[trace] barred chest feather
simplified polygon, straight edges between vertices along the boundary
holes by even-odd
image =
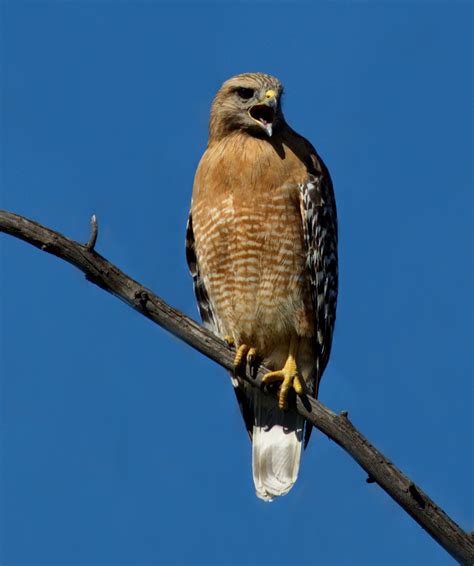
[[[275,149],[267,142],[246,136],[238,136],[242,139],[223,140],[215,147],[209,147],[200,163],[196,176],[193,194],[192,213],[196,252],[203,280],[218,319],[220,333],[233,335],[239,343],[252,343],[264,354],[295,332],[301,336],[312,336],[314,326],[304,243],[303,225],[300,208],[300,193],[295,178],[303,182],[307,174],[305,168],[289,149],[285,148],[284,159],[275,159]],[[239,143],[238,152],[234,144]]]

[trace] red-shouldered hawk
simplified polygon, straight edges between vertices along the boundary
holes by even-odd
[[[282,85],[275,77],[260,73],[246,73],[231,78],[222,85],[212,104],[208,145],[196,172],[186,240],[187,258],[193,279],[199,310],[204,323],[236,348],[235,366],[261,359],[272,371],[265,376],[264,382],[281,382],[278,401],[263,394],[233,374],[232,379],[245,422],[253,444],[253,475],[257,495],[265,501],[287,493],[297,479],[304,436],[307,443],[311,428],[300,415],[286,411],[288,395],[308,393],[317,397],[319,383],[329,357],[335,320],[338,282],[337,261],[337,218],[332,183],[327,169],[310,143],[291,129],[285,121],[281,106]]]

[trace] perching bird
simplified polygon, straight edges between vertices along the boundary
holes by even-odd
[[[211,110],[208,145],[196,172],[186,238],[187,259],[202,320],[214,332],[236,348],[235,367],[260,359],[272,371],[263,378],[266,383],[281,382],[277,401],[247,384],[234,372],[232,379],[247,429],[252,440],[253,475],[257,496],[265,500],[286,494],[296,481],[300,463],[302,444],[309,439],[311,428],[297,413],[286,411],[291,391],[317,396],[320,380],[329,358],[335,320],[338,282],[337,261],[337,218],[332,183],[327,169],[310,143],[291,129],[285,121],[281,108],[282,85],[275,77],[261,73],[245,73],[226,80],[215,97]]]

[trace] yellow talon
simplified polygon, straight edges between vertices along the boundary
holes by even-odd
[[[278,381],[282,381],[280,388],[278,397],[279,403],[279,408],[283,410],[287,409],[288,404],[287,403],[288,395],[291,388],[293,388],[298,395],[303,394],[304,390],[299,375],[294,371],[288,370],[286,366],[282,370],[270,372],[263,377],[262,382],[266,384]]]
[[[295,391],[298,395],[302,395],[304,391],[304,389],[300,379],[298,375],[297,374],[294,378],[293,383],[293,387]]]
[[[292,338],[290,346],[290,351],[287,360],[283,369],[281,370],[269,372],[263,377],[262,382],[266,384],[278,381],[282,381],[280,388],[278,397],[279,401],[279,408],[283,410],[287,409],[287,400],[290,389],[293,388],[298,395],[301,395],[304,391],[302,381],[298,373],[296,361],[298,342],[296,338]]]
[[[251,365],[254,363],[257,357],[257,352],[256,348],[243,344],[238,347],[234,360],[234,365],[236,370],[238,369],[247,362]]]
[[[233,336],[229,335],[225,335],[223,338],[226,343],[231,347],[235,346],[235,342]]]
[[[246,356],[250,349],[251,348],[247,345],[243,344],[238,347],[234,360],[234,363],[235,369],[239,369],[242,364]]]
[[[250,365],[252,365],[255,361],[257,357],[257,352],[256,348],[252,347],[251,347],[248,352],[247,355],[247,360]]]

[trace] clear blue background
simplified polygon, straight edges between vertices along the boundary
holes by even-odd
[[[337,412],[346,408],[356,426],[467,530],[473,528],[472,398],[473,354],[472,4],[468,2],[180,3],[140,2],[3,2],[1,6],[1,206],[36,220],[82,242],[88,239],[90,214],[97,213],[101,225],[97,250],[174,306],[197,317],[193,294],[184,258],[184,231],[195,168],[206,145],[209,102],[222,81],[235,73],[258,70],[277,75],[286,86],[285,109],[288,122],[316,145],[333,175],[340,217],[341,290],[334,352],[321,388],[321,401]],[[336,445],[317,432],[305,454],[299,480],[290,495],[270,505],[256,499],[251,478],[250,447],[226,372],[92,284],[72,267],[13,238],[2,235],[0,564],[146,564],[450,564],[454,561],[376,485],[365,484],[366,474]]]

